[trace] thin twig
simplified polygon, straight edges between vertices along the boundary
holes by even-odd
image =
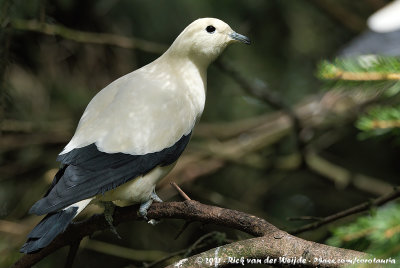
[[[46,0],[42,0],[40,1],[39,12],[39,21],[42,23],[44,23],[46,18]]]
[[[170,183],[178,192],[185,200],[191,200],[187,194],[174,182],[170,182]]]
[[[353,32],[358,33],[365,29],[366,25],[365,20],[353,12],[346,9],[343,5],[339,5],[334,2],[330,1],[322,0],[307,0],[313,4],[324,12],[333,19],[341,24]]]
[[[369,202],[365,202],[361,204],[332,215],[325,217],[320,220],[313,223],[308,224],[296,229],[290,230],[289,233],[294,234],[298,234],[306,231],[313,230],[321,226],[332,222],[350,215],[366,211],[370,209],[375,206],[380,206],[388,202],[400,197],[400,187],[395,187],[394,191],[390,193],[377,198]]]
[[[78,240],[76,241],[70,245],[70,247],[66,262],[64,268],[71,268],[73,264],[75,258],[77,254],[81,240]]]
[[[371,122],[371,128],[374,129],[381,129],[396,128],[400,128],[400,120],[382,120],[376,119]]]
[[[357,81],[388,81],[392,80],[396,81],[400,80],[400,73],[394,73],[372,72],[357,72],[345,71],[338,68],[337,68],[332,72],[334,73],[329,73],[325,75],[322,75],[321,78],[329,80],[336,80]]]
[[[148,268],[154,267],[155,266],[176,256],[179,255],[180,255],[186,252],[186,249],[182,249],[184,250],[180,250],[167,255],[164,257],[149,264],[144,263],[143,266],[143,267]]]
[[[19,30],[32,31],[48,35],[57,35],[63,38],[75,41],[76,42],[88,43],[106,45],[111,45],[129,49],[137,49],[151,53],[160,54],[167,50],[167,46],[165,45],[137,38],[129,37],[113,34],[88,32],[71,29],[63,26],[39,22],[34,20],[14,20],[11,24],[12,27]]]
[[[115,244],[92,239],[88,239],[82,246],[82,248],[94,251],[102,254],[106,254],[117,258],[121,258],[132,261],[137,262],[152,262],[161,258],[165,257],[168,253],[163,251],[155,250],[143,250],[130,248]]]
[[[384,0],[364,0],[364,2],[366,2],[370,7],[374,9],[374,11],[378,10],[387,5],[387,2]]]
[[[302,216],[298,217],[288,217],[287,220],[290,221],[316,221],[321,220],[321,217],[309,216]]]
[[[244,91],[253,96],[265,102],[273,108],[277,110],[281,110],[290,111],[291,109],[282,99],[278,94],[272,91],[266,86],[256,86],[252,83],[229,63],[220,59],[214,63],[218,68],[234,80],[238,84],[241,86]]]
[[[178,239],[180,236],[187,228],[193,221],[186,221],[184,225],[182,225],[182,226],[179,230],[177,234],[174,238],[174,240]]]
[[[307,167],[310,171],[321,175],[325,178],[333,181],[337,187],[341,188],[348,187],[349,185],[353,186],[359,190],[372,194],[376,196],[380,196],[392,191],[393,187],[392,185],[377,178],[370,177],[353,171],[349,170],[342,166],[332,162],[316,153],[312,147],[312,144],[308,144],[310,148],[305,149],[305,162]],[[321,147],[317,149],[321,151]]]
[[[143,266],[146,268],[150,268],[155,266],[176,256],[183,254],[187,251],[187,249],[184,249],[177,251],[167,255],[164,257],[149,264],[144,264]],[[199,244],[196,249],[199,249],[205,247],[205,244]]]
[[[170,182],[170,185],[177,190],[179,194],[183,197],[183,199],[187,200],[191,200],[185,192],[174,182]],[[182,227],[180,229],[174,239],[176,240],[187,228],[193,221],[186,221]]]
[[[279,95],[272,91],[266,86],[261,87],[253,85],[250,81],[231,65],[221,60],[216,62],[216,66],[222,71],[228,75],[241,86],[243,90],[255,97],[263,101],[269,105],[273,108],[278,110],[282,110],[290,117],[292,124],[293,130],[296,146],[299,152],[302,152],[304,145],[300,138],[301,126],[300,119],[293,109],[283,101],[283,100]]]
[[[197,248],[200,243],[209,238],[217,235],[221,233],[220,232],[214,231],[209,233],[208,233],[202,236],[198,239],[188,248],[183,256],[184,258],[188,256]]]

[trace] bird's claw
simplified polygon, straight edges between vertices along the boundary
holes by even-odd
[[[143,218],[149,223],[153,225],[154,225],[159,222],[157,221],[152,219],[148,221],[147,214],[147,212],[150,206],[152,205],[153,201],[159,202],[163,202],[161,198],[157,196],[157,195],[154,190],[153,191],[150,196],[150,199],[147,201],[141,204],[139,209],[138,211],[138,215]]]
[[[147,211],[148,209],[151,205],[153,200],[150,199],[150,200],[146,202],[141,204],[139,209],[138,211],[138,215],[146,220],[148,220],[147,215]]]
[[[160,221],[153,219],[152,219],[148,221],[148,223],[154,226],[158,224]]]
[[[121,237],[118,233],[114,225],[113,224],[113,216],[115,208],[115,205],[111,202],[102,202],[102,203],[104,207],[104,216],[110,228],[110,231],[114,234],[120,239],[121,239]]]
[[[160,203],[164,201],[159,197],[158,196],[154,190],[153,190],[152,194],[150,196],[151,200],[158,202],[160,202]]]

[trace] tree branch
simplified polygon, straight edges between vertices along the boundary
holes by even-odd
[[[334,20],[341,24],[351,31],[356,33],[360,32],[366,28],[365,20],[361,18],[341,5],[336,4],[335,2],[323,0],[307,0],[313,4],[320,9],[330,17]]]
[[[137,49],[148,52],[157,54],[161,54],[167,49],[166,45],[161,44],[137,38],[121,36],[119,35],[104,33],[100,33],[86,32],[72,29],[59,25],[54,25],[40,22],[33,20],[14,20],[11,24],[13,28],[20,30],[32,31],[48,35],[57,35],[70,40],[77,42],[116,46],[129,49]]]
[[[221,60],[216,62],[217,67],[226,74],[230,76],[235,82],[241,86],[244,91],[253,96],[263,101],[275,109],[282,110],[289,116],[293,130],[295,141],[296,146],[299,152],[302,154],[303,144],[300,138],[301,126],[300,119],[294,110],[288,105],[284,101],[278,94],[272,91],[266,86],[261,87],[253,85],[250,81],[231,65]]]
[[[174,182],[169,183],[174,187],[184,200],[191,200],[187,194]]]
[[[77,254],[79,247],[81,241],[79,240],[71,244],[70,247],[66,262],[64,266],[64,268],[71,268],[73,264],[75,258]]]
[[[394,191],[388,194],[379,197],[369,202],[366,202],[340,212],[326,217],[319,220],[313,223],[307,224],[299,228],[289,231],[289,233],[294,234],[298,234],[306,231],[313,230],[321,226],[337,220],[360,212],[366,211],[370,209],[375,206],[379,206],[384,204],[397,198],[400,197],[400,187],[395,187]]]
[[[350,263],[352,261],[359,259],[368,259],[368,255],[360,252],[324,245],[300,239],[280,230],[279,232],[265,235],[261,237],[249,239],[229,244],[212,249],[190,257],[168,266],[166,268],[204,267],[220,267],[231,266],[235,264],[239,265],[252,264],[268,264],[296,266],[300,265],[312,267],[340,267]]]
[[[384,81],[393,80],[395,81],[400,80],[400,73],[395,73],[373,72],[357,72],[345,71],[338,68],[335,68],[332,73],[330,73],[326,75],[322,75],[321,78],[329,80],[337,80],[358,81]]]
[[[239,245],[258,244],[261,248],[257,249],[251,248],[247,253],[242,250],[238,254],[245,257],[260,256],[296,256],[299,258],[302,256],[318,256],[322,250],[324,253],[321,257],[331,257],[342,256],[346,258],[350,256],[361,258],[366,257],[365,253],[331,247],[304,240],[290,235],[264,220],[242,212],[213,206],[205,205],[193,200],[188,200],[183,202],[174,202],[154,203],[148,211],[147,216],[152,219],[171,218],[190,220],[215,224],[232,228],[242,231],[255,236],[261,236],[264,238],[259,240],[246,240],[234,243],[231,247],[235,247]],[[60,248],[74,243],[98,230],[105,230],[109,227],[103,215],[95,215],[85,221],[72,224],[49,245],[36,253],[24,255],[14,264],[14,268],[30,267]],[[116,208],[113,218],[113,222],[115,226],[123,222],[138,219],[137,212],[138,206],[129,206],[131,207]]]

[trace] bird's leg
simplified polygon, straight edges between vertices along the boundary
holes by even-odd
[[[146,220],[148,220],[147,215],[147,211],[153,202],[154,201],[159,202],[163,202],[161,198],[156,194],[155,190],[154,188],[150,196],[150,199],[144,203],[141,204],[138,212],[139,216],[143,217]],[[154,225],[158,223],[158,221],[152,219],[147,222],[149,223],[153,225]]]
[[[149,200],[141,204],[138,212],[139,216],[143,217],[146,220],[148,220],[147,215],[147,211],[149,207],[150,207],[153,202],[152,198],[151,200],[150,198]]]
[[[160,203],[164,201],[159,197],[158,196],[155,191],[155,189],[153,189],[151,196],[150,196],[152,200],[157,201],[155,202],[160,202]]]
[[[113,224],[113,216],[115,208],[114,202],[106,201],[105,202],[101,202],[104,207],[104,216],[106,220],[110,227],[110,231],[116,235],[120,240],[121,238]]]

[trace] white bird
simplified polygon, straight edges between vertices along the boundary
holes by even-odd
[[[233,31],[230,26],[220,20],[212,18],[203,18],[195,21],[185,28],[166,52],[153,62],[116,80],[102,90],[91,100],[81,118],[75,133],[71,140],[56,159],[62,164],[45,196],[33,205],[29,212],[39,215],[49,214],[29,233],[27,241],[19,251],[26,253],[34,252],[48,245],[59,233],[63,232],[76,215],[92,202],[99,201],[111,201],[118,205],[141,203],[139,212],[144,218],[153,200],[161,201],[155,193],[155,184],[171,170],[188,143],[194,126],[203,112],[206,95],[207,68],[230,43],[237,42],[250,43],[248,38]]]
[[[397,0],[390,3],[376,12],[368,18],[367,24],[372,31],[380,33],[385,33],[400,30],[400,0]]]
[[[378,56],[372,56],[370,55],[392,56],[396,56],[400,55],[400,0],[394,0],[370,16],[367,21],[368,29],[353,39],[350,43],[345,45],[341,50],[339,54],[342,57],[353,58],[359,56],[366,56],[366,60],[369,62]]]

